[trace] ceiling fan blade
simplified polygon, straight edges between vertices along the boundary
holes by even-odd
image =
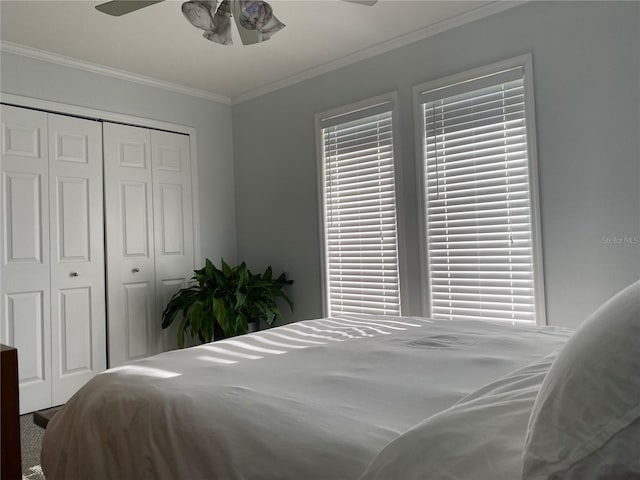
[[[369,6],[372,6],[377,3],[378,0],[342,0],[352,3],[356,3]]]
[[[100,4],[95,7],[100,12],[114,16],[120,16],[163,1],[164,0],[114,0],[101,4]]]

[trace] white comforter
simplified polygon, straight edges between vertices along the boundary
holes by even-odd
[[[470,394],[448,409],[434,415],[416,425],[390,443],[379,453],[359,480],[519,480],[522,476],[523,463],[522,459],[529,417],[542,381],[555,357],[555,353],[505,376]]]
[[[300,322],[237,338],[163,354],[100,374],[79,391],[49,424],[43,442],[42,465],[48,480],[78,479],[291,480],[356,480],[383,447],[416,424],[448,408],[477,389],[560,348],[570,333],[552,328],[514,327],[491,323],[368,316]]]

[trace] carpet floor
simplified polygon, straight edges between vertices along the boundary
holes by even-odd
[[[32,414],[28,414],[20,416],[21,437],[22,467],[22,480],[45,480],[40,464],[40,453],[44,429],[34,424]],[[55,408],[50,410],[58,410],[59,406]]]

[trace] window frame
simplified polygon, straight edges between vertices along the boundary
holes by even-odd
[[[364,111],[385,103],[391,103],[393,151],[393,164],[395,192],[396,239],[399,298],[399,315],[403,315],[405,306],[409,303],[406,297],[406,286],[405,252],[403,224],[404,216],[401,206],[402,176],[400,149],[398,98],[398,93],[394,91],[320,112],[314,114],[314,126],[316,145],[317,190],[320,254],[322,306],[322,317],[328,317],[330,310],[330,290],[327,263],[328,258],[325,225],[324,183],[325,165],[323,154],[323,131],[322,122],[335,117],[345,116],[345,122],[358,118],[357,111]],[[359,118],[366,118],[366,113]]]
[[[428,102],[421,101],[421,96],[425,92],[478,78],[505,70],[520,67],[524,72],[525,117],[526,125],[530,205],[534,285],[536,325],[547,325],[542,245],[537,155],[537,146],[532,54],[528,53],[519,56],[419,84],[413,87],[414,124],[415,128],[416,175],[418,199],[418,213],[420,264],[422,314],[428,317],[432,316],[431,285],[428,265],[429,251],[426,214],[427,210],[424,180],[426,166],[423,149],[426,137],[426,130],[424,122],[423,105]]]

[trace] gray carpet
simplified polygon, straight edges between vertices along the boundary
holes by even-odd
[[[22,480],[45,480],[40,465],[40,451],[44,429],[34,424],[32,414],[29,414],[20,416],[21,436],[22,466]],[[58,407],[52,410],[60,409]]]

